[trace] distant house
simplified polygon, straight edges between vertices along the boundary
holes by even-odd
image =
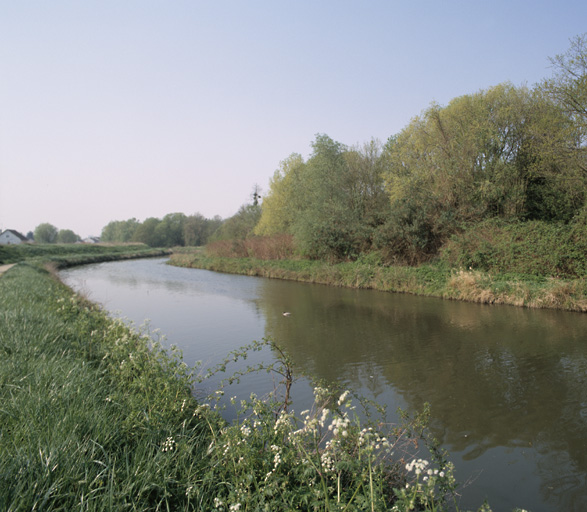
[[[0,245],[11,245],[20,244],[28,241],[27,238],[15,230],[8,229],[4,231],[4,232],[0,234]]]

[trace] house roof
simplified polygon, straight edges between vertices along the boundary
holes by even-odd
[[[12,229],[7,229],[1,234],[10,233],[11,233],[22,241],[26,242],[27,240],[27,238],[25,237],[17,231]]]

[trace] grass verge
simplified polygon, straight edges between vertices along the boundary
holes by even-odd
[[[164,256],[172,252],[165,249],[153,249],[143,244],[110,245],[106,244],[21,244],[5,246],[0,244],[0,265],[26,261],[30,263],[48,264],[56,268],[109,261]]]
[[[471,270],[458,270],[432,264],[417,267],[397,266],[387,267],[366,258],[347,263],[331,264],[318,261],[300,260],[262,260],[250,258],[228,258],[208,257],[202,250],[191,253],[184,252],[171,255],[170,263],[177,266],[206,269],[223,272],[300,281],[312,283],[404,293],[489,304],[503,304],[536,308],[548,308],[587,313],[587,277],[574,279],[550,278],[532,275],[505,273],[494,273]]]
[[[12,511],[29,510],[149,510],[186,508],[191,501],[185,490],[197,480],[209,440],[208,430],[193,413],[197,405],[191,395],[191,376],[185,365],[153,343],[74,294],[43,269],[22,262],[8,271],[0,280],[0,404],[0,509]],[[163,450],[173,440],[173,453]]]

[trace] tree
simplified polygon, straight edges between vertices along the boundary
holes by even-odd
[[[71,230],[69,229],[62,229],[57,233],[56,242],[66,244],[75,243],[80,241],[80,237]]]
[[[261,214],[261,205],[248,204],[240,207],[237,213],[223,222],[211,237],[211,241],[222,240],[243,240],[252,236],[255,227],[259,221]]]
[[[170,213],[165,216],[155,228],[155,237],[159,242],[159,246],[167,247],[180,246],[184,246],[183,232],[184,234],[184,224],[186,217],[184,213]]]
[[[270,182],[270,188],[263,201],[261,217],[254,230],[255,234],[266,236],[285,233],[290,234],[294,223],[308,203],[307,193],[305,189],[304,180],[305,164],[301,155],[294,153],[280,163],[280,167],[275,172]]]
[[[310,257],[332,260],[355,259],[362,253],[371,249],[376,228],[384,222],[389,212],[389,204],[384,189],[381,144],[374,139],[361,147],[350,148],[329,138],[325,135],[318,135],[312,146],[314,151],[307,163],[303,177],[303,187],[306,204],[296,219],[292,231],[301,250]]]
[[[577,177],[577,168],[568,149],[576,143],[577,132],[567,115],[540,90],[534,90],[505,83],[476,93],[455,98],[445,108],[434,103],[396,136],[389,139],[384,150],[386,164],[385,181],[391,204],[392,213],[379,239],[379,243],[391,247],[412,262],[430,257],[450,235],[467,223],[477,222],[487,218],[499,217],[511,220],[570,220],[584,202],[585,184]]]
[[[132,240],[133,235],[139,224],[138,219],[133,218],[125,221],[112,221],[105,226],[102,230],[101,236],[101,240],[105,242],[122,243],[126,243]]]
[[[524,87],[517,88],[509,84],[501,84],[482,92],[453,99],[446,108],[434,104],[386,145],[387,172],[386,181],[392,205],[418,195],[439,206],[438,213],[452,211],[457,222],[474,221],[493,216],[520,219],[541,215],[548,218],[568,215],[564,208],[574,209],[574,204],[565,206],[563,196],[573,191],[561,176],[568,177],[572,167],[560,148],[572,142],[573,134],[566,119],[545,96]],[[536,203],[547,199],[542,192],[547,189],[555,193],[557,204],[548,208]]]
[[[567,52],[550,59],[554,72],[553,76],[542,83],[542,90],[551,97],[556,104],[567,114],[574,125],[576,137],[572,144],[568,144],[561,151],[566,155],[571,154],[574,159],[575,176],[573,176],[573,185],[575,189],[582,190],[584,199],[583,211],[587,212],[587,196],[585,192],[587,177],[587,33],[570,39],[570,47]],[[560,149],[557,154],[561,153]]]
[[[347,147],[324,134],[318,134],[312,144],[313,152],[304,169],[301,191],[304,195],[304,204],[294,221],[292,230],[298,246],[304,254],[312,258],[319,258],[333,260],[343,259],[354,256],[355,251],[353,245],[352,235],[355,228],[353,214],[350,208],[348,179],[349,175],[348,165],[343,155]]]
[[[553,77],[544,81],[542,85],[544,89],[581,128],[582,142],[583,149],[587,140],[587,33],[570,39],[570,47],[567,52],[549,59],[554,70]]]
[[[349,148],[320,133],[312,144],[313,152],[307,163],[299,154],[293,154],[283,161],[271,180],[269,193],[265,196],[261,218],[254,232],[260,235],[293,234],[297,245],[307,256],[334,260],[354,258],[372,246],[374,228],[384,222],[389,209],[389,204],[385,190],[382,175],[381,144],[374,139],[361,147]]]
[[[351,207],[360,216],[361,222],[367,226],[375,227],[384,223],[389,213],[389,204],[383,178],[384,169],[382,155],[382,145],[379,140],[373,139],[363,145],[350,148],[344,155],[349,171],[349,179]]]
[[[35,228],[34,233],[34,238],[37,243],[55,243],[57,237],[58,231],[56,227],[49,223],[42,223]]]
[[[210,237],[218,228],[222,223],[222,219],[217,216],[212,219],[208,219],[199,213],[186,217],[183,226],[183,232],[184,244],[187,246],[201,246],[205,245]]]
[[[163,240],[160,238],[159,233],[156,233],[156,229],[160,222],[160,219],[151,217],[147,219],[137,227],[133,235],[132,241],[146,244],[152,247],[163,247]]]

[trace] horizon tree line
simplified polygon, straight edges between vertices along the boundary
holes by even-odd
[[[270,181],[268,191],[261,200],[260,187],[254,186],[251,203],[243,205],[232,217],[207,219],[200,214],[169,213],[161,219],[152,217],[140,222],[136,219],[110,222],[102,231],[102,241],[118,243],[137,242],[160,247],[204,245],[215,241],[286,235],[292,237],[298,256],[336,261],[355,259],[368,252],[379,251],[389,259],[411,264],[430,259],[452,235],[484,221],[587,223],[587,34],[573,38],[568,52],[550,59],[554,75],[531,87],[504,83],[452,99],[446,107],[433,103],[399,132],[383,143],[375,139],[361,145],[348,146],[322,134],[316,134],[309,159],[294,153],[281,162]]]

